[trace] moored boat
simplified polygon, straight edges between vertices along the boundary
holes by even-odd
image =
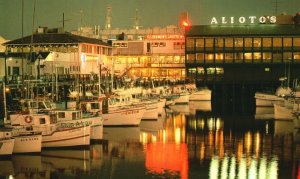
[[[16,140],[12,138],[12,136],[11,131],[3,130],[5,131],[0,131],[0,157],[3,156],[8,156],[12,155],[14,146],[14,141]]]

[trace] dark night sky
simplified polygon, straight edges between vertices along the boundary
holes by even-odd
[[[36,0],[35,29],[39,26],[46,26],[50,28],[58,27],[62,27],[62,14],[65,13],[65,19],[72,19],[64,24],[67,31],[76,29],[81,25],[80,11],[83,11],[82,25],[89,26],[100,25],[103,29],[105,22],[106,8],[109,3],[112,7],[112,28],[129,28],[134,24],[132,19],[135,15],[135,9],[139,9],[139,16],[141,17],[140,24],[143,27],[147,27],[173,25],[177,25],[178,19],[180,12],[187,11],[193,25],[209,24],[212,17],[231,16],[246,16],[253,15],[258,16],[275,14],[275,4],[276,0]],[[7,39],[21,38],[22,27],[21,23],[22,15],[22,0],[0,0],[0,35]],[[33,6],[34,0],[24,0],[24,35],[28,35],[32,32]],[[278,14],[284,12],[293,15],[300,11],[300,0],[278,0],[278,6],[277,10]]]

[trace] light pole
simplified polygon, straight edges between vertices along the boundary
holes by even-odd
[[[7,77],[7,58],[8,52],[9,51],[5,50],[4,57],[5,66],[4,64],[5,68],[5,84],[9,83],[8,82]]]

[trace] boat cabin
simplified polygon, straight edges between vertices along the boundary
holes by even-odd
[[[50,110],[55,109],[55,104],[48,100],[40,99],[23,99],[21,100],[20,101],[21,111],[31,113],[45,112],[49,112]]]
[[[12,114],[10,115],[9,116],[9,121],[12,126],[33,126],[48,125],[57,123],[57,118],[55,114]]]

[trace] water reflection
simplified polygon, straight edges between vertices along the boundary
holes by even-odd
[[[300,177],[300,142],[296,141],[298,132],[294,130],[292,121],[275,121],[271,119],[263,120],[255,120],[254,116],[228,116],[220,115],[203,104],[199,103],[189,106],[189,114],[171,111],[154,121],[142,121],[139,127],[104,128],[104,139],[103,143],[91,145],[89,149],[43,150],[40,155],[15,155],[10,159],[0,160],[0,176],[15,178],[295,178]]]

